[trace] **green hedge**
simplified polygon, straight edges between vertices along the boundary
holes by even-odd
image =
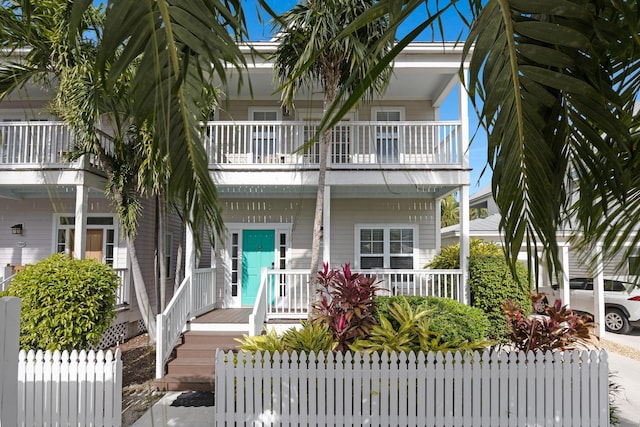
[[[5,294],[22,298],[20,341],[21,348],[60,350],[81,349],[98,344],[103,334],[110,325],[115,315],[116,290],[120,283],[117,275],[110,266],[91,260],[73,260],[62,254],[56,254],[33,265],[29,265],[13,279]]]
[[[376,320],[379,321],[381,315],[390,318],[389,307],[395,302],[401,303],[405,299],[413,310],[426,309],[430,312],[427,316],[430,322],[430,329],[442,334],[442,341],[451,342],[460,339],[472,342],[485,340],[490,327],[489,321],[481,310],[461,303],[452,299],[435,297],[395,296],[391,297],[376,297],[377,308],[376,313]],[[392,325],[397,328],[398,324]]]
[[[521,306],[525,312],[531,312],[531,307],[529,275],[528,271],[522,263],[518,262],[516,266],[518,281],[514,280],[504,256],[485,255],[470,256],[469,269],[469,284],[471,291],[471,305],[480,309],[486,314],[491,324],[489,337],[502,340],[506,334],[506,319],[501,306],[504,301],[510,299]]]

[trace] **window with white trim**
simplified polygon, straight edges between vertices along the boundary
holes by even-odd
[[[416,231],[414,227],[400,226],[368,226],[364,225],[357,228],[357,235],[359,240],[357,257],[358,257],[361,269],[413,269],[416,250],[415,246],[416,238]]]

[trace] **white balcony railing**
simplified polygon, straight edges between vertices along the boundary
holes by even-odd
[[[342,164],[349,167],[366,168],[374,165],[397,166],[460,165],[462,160],[462,142],[459,122],[357,122],[353,121],[336,126],[332,131],[332,149],[328,161],[334,168]],[[208,123],[205,141],[205,147],[208,154],[210,166],[259,164],[264,165],[317,165],[319,161],[319,151],[317,142],[313,147],[304,150],[300,149],[315,135],[318,125],[310,122],[212,122]]]
[[[54,165],[66,163],[64,157],[70,150],[72,146],[71,132],[67,125],[61,122],[4,122],[0,123],[0,163],[10,165],[20,165],[47,164]]]
[[[338,125],[332,131],[332,147],[328,161],[332,168],[348,167],[353,168],[424,166],[449,166],[462,165],[462,146],[459,122],[353,122]],[[319,148],[318,144],[304,150],[300,149],[316,134],[318,124],[309,122],[210,122],[207,126],[204,141],[210,167],[230,166],[237,165],[245,168],[249,165],[285,165],[315,167],[319,164]],[[61,122],[0,122],[0,164],[14,168],[23,166],[68,164],[65,156],[73,150],[73,138],[68,126]],[[107,152],[113,152],[112,143],[106,134],[100,133],[101,143]],[[88,166],[100,167],[95,156],[87,156]]]
[[[0,166],[12,168],[31,167],[35,165],[53,167],[69,166],[68,154],[74,150],[74,139],[70,129],[64,122],[50,121],[38,121],[20,122],[0,122]],[[104,169],[96,155],[88,155],[81,158],[76,165],[91,167],[98,169]],[[110,136],[102,131],[98,136],[105,153],[112,154],[114,150],[113,142]]]

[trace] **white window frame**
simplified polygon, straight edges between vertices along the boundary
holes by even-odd
[[[102,250],[103,258],[101,262],[106,263],[107,247],[110,243],[113,247],[113,256],[111,265],[116,269],[118,265],[118,257],[119,239],[118,220],[116,214],[95,213],[87,214],[87,218],[93,217],[102,218],[112,218],[112,224],[85,224],[85,229],[103,229],[103,235]],[[64,253],[70,256],[71,254],[70,244],[71,240],[71,230],[76,230],[76,224],[60,224],[61,218],[70,217],[75,219],[75,215],[71,213],[60,213],[54,214],[53,219],[52,253],[59,253],[58,247],[59,245],[58,236],[58,232],[63,229],[65,233],[65,244]],[[107,234],[107,230],[113,230],[113,242],[108,243]]]
[[[413,261],[413,269],[415,269],[418,264],[419,249],[418,238],[418,227],[413,224],[356,224],[355,227],[354,239],[355,257],[355,266],[357,269],[361,269],[361,257],[367,254],[361,254],[360,249],[361,242],[360,237],[361,230],[372,229],[382,229],[384,234],[383,237],[383,269],[392,269],[390,265],[390,259],[392,255],[390,252],[390,238],[389,234],[391,229],[411,229],[413,234],[413,251],[412,256],[407,256],[407,258],[411,257]]]

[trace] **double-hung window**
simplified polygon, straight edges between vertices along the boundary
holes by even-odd
[[[416,246],[416,229],[411,226],[373,226],[363,225],[357,227],[358,251],[357,255],[361,269],[413,269],[415,264],[415,258],[417,253]]]

